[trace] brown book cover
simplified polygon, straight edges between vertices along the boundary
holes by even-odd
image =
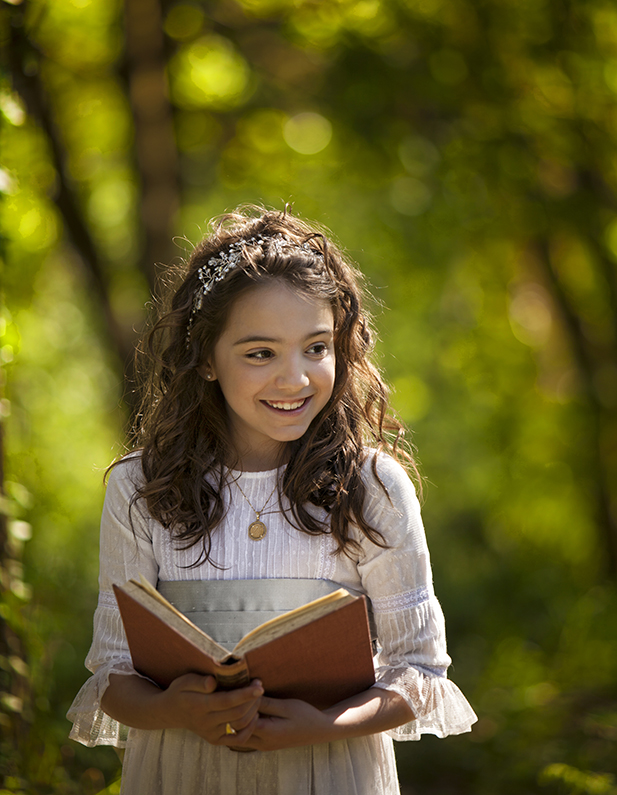
[[[267,622],[246,635],[231,652],[218,644],[181,614],[148,583],[131,580],[123,586],[114,586],[135,669],[165,688],[177,677],[189,672],[214,675],[222,689],[230,689],[248,684],[254,678],[260,679],[268,696],[283,698],[299,698],[318,708],[323,709],[370,687],[375,681],[365,597],[352,595],[342,589]]]

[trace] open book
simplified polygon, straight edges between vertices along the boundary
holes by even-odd
[[[298,698],[323,709],[370,687],[375,681],[370,637],[365,599],[341,589],[268,621],[250,632],[230,651],[217,643],[169,603],[152,585],[142,578],[141,582],[130,580],[122,586],[113,585],[125,629],[135,669],[164,688],[179,676],[189,672],[215,676],[220,689],[232,689],[243,686],[256,678],[262,681],[266,695],[281,698]]]

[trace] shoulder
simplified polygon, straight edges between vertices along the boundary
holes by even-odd
[[[143,537],[151,541],[151,519],[144,500],[139,497],[139,491],[144,482],[140,450],[128,454],[115,462],[109,472],[102,518],[102,528],[107,529],[120,527],[129,528],[134,535],[139,528]]]
[[[389,454],[370,449],[362,469],[362,476],[367,489],[368,496],[396,503],[403,501],[410,501],[414,506],[419,504],[414,485],[409,475],[403,466]]]
[[[394,545],[401,540],[398,536],[407,534],[410,530],[423,533],[420,506],[414,485],[409,475],[402,465],[387,453],[370,450],[363,466],[362,475],[366,487],[365,510],[367,518],[372,525],[388,535],[387,542]]]
[[[108,500],[117,498],[122,499],[130,499],[143,484],[144,480],[140,451],[135,451],[127,454],[117,461],[113,463],[107,478],[107,486],[106,499]]]

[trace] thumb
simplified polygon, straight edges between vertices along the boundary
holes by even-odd
[[[216,678],[210,675],[206,676],[195,674],[186,674],[174,680],[170,687],[182,690],[195,692],[209,694],[215,691],[217,687]]]

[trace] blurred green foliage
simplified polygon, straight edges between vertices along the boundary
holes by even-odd
[[[209,218],[244,201],[282,208],[290,200],[296,211],[329,227],[363,270],[376,297],[377,354],[393,387],[393,404],[412,431],[427,482],[425,512],[437,587],[448,621],[453,677],[471,699],[481,719],[471,735],[397,747],[403,792],[440,794],[615,793],[617,711],[617,7],[604,0],[226,0],[208,2],[143,0],[4,0],[0,6],[3,71],[0,80],[2,299],[0,346],[5,467],[2,510],[10,518],[2,562],[2,618],[13,634],[13,652],[0,649],[3,727],[11,728],[0,750],[3,793],[116,793],[118,764],[111,749],[83,749],[68,741],[64,714],[82,681],[96,595],[98,516],[103,495],[102,472],[121,448],[133,390],[127,357],[155,279],[202,235]],[[20,720],[29,728],[27,740],[14,741]],[[30,683],[20,703],[13,691]]]

